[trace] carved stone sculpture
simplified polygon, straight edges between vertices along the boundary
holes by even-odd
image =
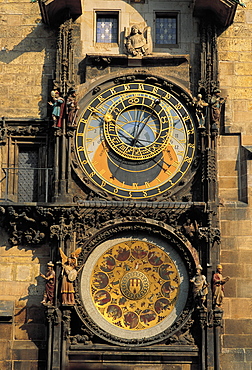
[[[70,127],[75,127],[76,125],[76,120],[79,108],[76,98],[76,93],[75,89],[71,88],[70,88],[67,95],[66,104],[66,108],[67,126]]]
[[[134,57],[139,57],[144,56],[150,54],[151,50],[151,44],[150,27],[146,27],[143,32],[141,31],[137,25],[133,25],[131,28],[130,33],[128,29],[129,28],[125,28],[125,44],[126,50],[128,54]]]
[[[189,281],[193,283],[193,295],[197,308],[199,308],[204,307],[205,309],[204,303],[206,299],[206,295],[208,294],[208,284],[204,275],[202,275],[202,269],[201,265],[198,265],[196,268],[196,272],[195,276]]]
[[[196,220],[191,221],[191,219],[189,218],[187,218],[185,223],[183,224],[182,229],[183,232],[186,237],[193,243],[198,236],[199,233],[198,224]]]
[[[215,90],[214,88],[213,94],[211,98],[210,104],[211,110],[211,121],[212,129],[218,129],[220,125],[221,110],[222,106],[225,102],[227,98],[224,98],[220,96],[221,90],[216,88]]]

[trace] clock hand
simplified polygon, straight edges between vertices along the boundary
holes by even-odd
[[[114,122],[116,126],[117,126],[125,133],[129,136],[134,139],[134,136],[121,127],[118,123],[115,122],[115,119],[114,119],[112,114],[107,112],[106,114],[105,112],[105,114],[96,109],[97,108],[91,107],[91,110],[96,114],[98,113],[102,115],[103,118],[106,123],[110,122]]]
[[[113,116],[112,114],[107,112],[105,113],[100,112],[99,110],[93,107],[91,107],[89,108],[93,111],[92,112],[96,114],[99,113],[107,124],[109,122],[115,121]],[[99,115],[98,118],[100,118]]]
[[[143,125],[139,131],[138,132],[131,144],[133,146],[135,146],[136,142],[137,142],[140,135],[144,128],[148,122],[151,116],[152,116],[152,111],[147,118],[146,117],[145,122],[139,122],[144,124]],[[152,106],[154,107],[160,103],[160,99],[155,99],[154,104]]]
[[[135,135],[137,132],[141,123],[141,116],[143,115],[144,111],[142,110],[143,107],[140,108],[142,109],[137,109],[135,110],[137,113],[136,117],[135,118],[135,122],[133,135]]]
[[[115,125],[119,127],[120,129],[121,130],[125,133],[130,137],[134,139],[134,136],[124,129],[117,123],[115,121]]]

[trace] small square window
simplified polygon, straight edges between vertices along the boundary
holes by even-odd
[[[118,43],[118,13],[98,12],[96,14],[96,42],[99,43]]]
[[[177,37],[178,39],[177,30],[178,28],[177,23],[177,14],[157,13],[156,12],[155,29],[155,45],[158,47],[163,47],[169,45],[177,45],[178,43]]]

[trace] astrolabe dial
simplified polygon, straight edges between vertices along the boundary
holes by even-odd
[[[168,317],[175,307],[180,288],[180,279],[176,265],[166,252],[154,244],[150,242],[139,240],[131,240],[119,243],[108,249],[99,257],[93,269],[90,282],[90,292],[95,308],[104,319],[114,326],[128,330],[138,331],[153,327]]]
[[[98,189],[103,190],[111,195],[126,199],[131,198],[137,200],[154,197],[162,194],[176,185],[190,169],[195,153],[195,146],[196,138],[194,124],[191,116],[186,107],[180,103],[179,97],[161,87],[145,83],[132,82],[132,83],[121,84],[105,89],[94,98],[90,99],[89,103],[81,113],[76,132],[76,153],[82,170],[86,176]]]
[[[173,123],[172,117],[169,112],[159,99],[147,95],[141,96],[129,97],[129,94],[124,94],[119,102],[115,103],[109,111],[104,117],[104,130],[105,138],[110,148],[120,156],[127,159],[137,161],[153,158],[166,149],[169,141]]]

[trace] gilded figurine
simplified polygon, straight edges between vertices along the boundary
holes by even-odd
[[[216,269],[216,273],[213,276],[212,282],[213,300],[213,306],[214,308],[218,307],[221,308],[224,296],[224,285],[228,280],[229,282],[230,278],[229,276],[225,277],[223,277],[222,272],[222,265],[218,264]]]
[[[202,274],[202,270],[203,270],[201,265],[196,266],[196,272],[195,276],[189,281],[193,283],[193,295],[197,308],[202,308],[200,307],[206,308],[204,304],[205,300],[206,302],[206,297],[208,293],[208,284],[205,276],[203,275]]]
[[[54,265],[51,260],[48,264],[47,262],[47,271],[45,275],[41,273],[40,274],[41,277],[46,280],[46,283],[44,295],[43,299],[41,303],[45,305],[53,305],[54,298],[55,282],[55,272],[53,268],[55,266]]]
[[[75,304],[75,300],[74,296],[75,292],[74,287],[74,282],[77,276],[77,272],[76,268],[77,264],[77,258],[81,252],[81,248],[76,249],[75,252],[71,253],[70,257],[67,257],[64,253],[60,247],[59,249],[62,261],[62,279],[61,290],[62,304],[65,305],[73,305]]]

